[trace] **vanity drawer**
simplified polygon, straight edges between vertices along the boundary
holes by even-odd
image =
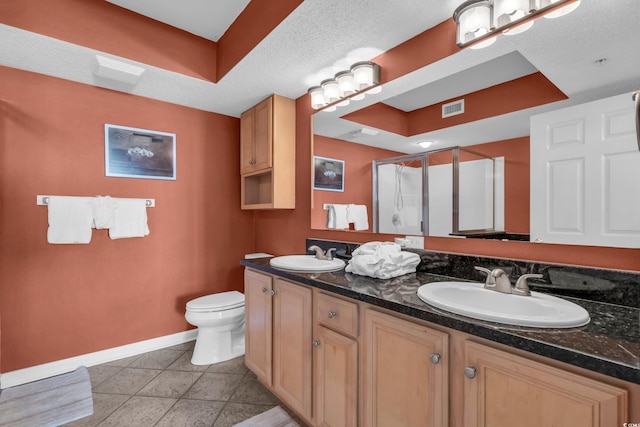
[[[322,293],[318,293],[316,301],[316,318],[318,323],[336,331],[343,333],[352,337],[357,337],[358,333],[358,304],[347,301]]]

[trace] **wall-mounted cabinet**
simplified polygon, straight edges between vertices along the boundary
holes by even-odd
[[[278,95],[273,95],[241,114],[241,209],[295,209],[295,101]]]

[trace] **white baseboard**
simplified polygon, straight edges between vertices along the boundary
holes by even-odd
[[[56,361],[0,374],[0,389],[3,389],[62,374],[73,371],[79,366],[92,366],[172,346],[195,340],[197,335],[197,329],[194,329],[186,331],[138,342]]]

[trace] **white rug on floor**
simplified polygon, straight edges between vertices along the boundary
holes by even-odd
[[[92,414],[93,408],[92,391],[88,371],[82,365],[72,372],[9,388],[0,391],[0,426],[55,426],[67,423]]]
[[[277,406],[269,410],[237,424],[233,427],[300,427],[281,407]]]

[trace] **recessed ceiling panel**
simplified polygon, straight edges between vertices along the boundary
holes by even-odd
[[[210,40],[217,41],[226,31],[251,0],[226,0],[222,1],[200,0],[183,0],[179,1],[169,0],[106,0],[109,2],[159,21]]]
[[[439,80],[385,100],[384,103],[393,107],[407,112],[438,103],[484,89],[534,73],[538,71],[526,58],[516,51],[510,53]]]

